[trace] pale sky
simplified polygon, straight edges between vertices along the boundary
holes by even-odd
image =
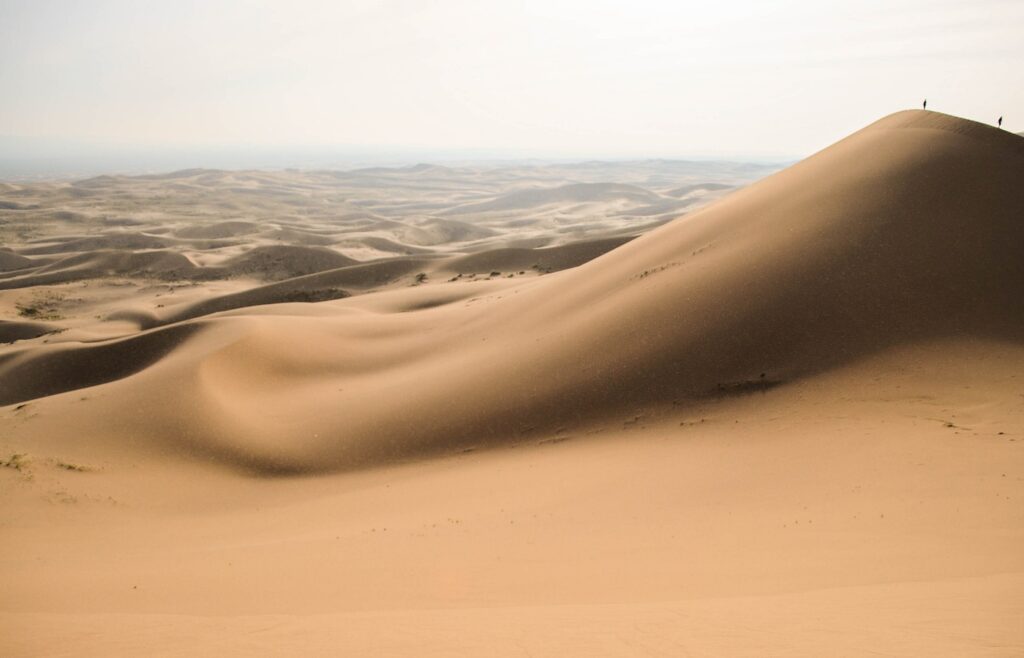
[[[384,147],[393,149],[492,150],[537,157],[801,157],[894,110],[917,107],[928,96],[930,108],[992,123],[1002,113],[1008,130],[1024,131],[1024,1],[1013,0],[703,1],[506,0],[261,1],[175,0],[0,0],[0,136],[91,144],[162,148],[257,147]]]

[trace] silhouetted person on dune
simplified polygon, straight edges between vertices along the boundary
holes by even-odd
[[[927,110],[927,100],[926,98],[923,102],[923,109]]]
[[[1000,116],[997,123],[998,123],[998,127],[1002,128],[1001,127],[1003,119],[1003,118],[1004,117]]]

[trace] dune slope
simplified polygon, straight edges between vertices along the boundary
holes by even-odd
[[[167,307],[98,337],[74,328],[0,351],[0,571],[0,655],[378,655],[794,656],[859,655],[1011,657],[1024,654],[1024,352],[1022,288],[1024,139],[933,112],[892,115],[776,176],[570,269],[540,277],[447,277],[453,270],[525,263],[541,254],[566,267],[606,242],[546,250],[498,250],[473,258],[400,258],[336,269],[245,290],[225,284],[216,298],[185,286]],[[274,303],[332,297],[428,271],[428,281],[321,303]],[[56,327],[21,321],[6,330],[12,337]]]
[[[103,385],[89,405],[78,405],[64,417],[86,436],[142,436],[163,446],[269,472],[346,469],[508,441],[521,436],[572,428],[657,405],[681,405],[778,386],[903,343],[961,336],[1020,341],[1024,317],[1024,184],[1024,139],[970,122],[934,113],[904,112],[886,118],[802,162],[682,220],[671,223],[572,270],[414,312],[387,312],[387,293],[371,308],[354,298],[311,309],[289,305],[250,309],[204,320],[202,332],[181,332],[182,342],[156,362],[123,369],[133,376]],[[9,356],[0,367],[7,402],[30,399],[52,387],[41,381],[55,371],[67,390],[96,383],[87,361],[66,354],[96,348],[57,345],[30,348]],[[132,360],[134,340],[106,346],[110,360]],[[83,363],[80,372],[52,364]]]

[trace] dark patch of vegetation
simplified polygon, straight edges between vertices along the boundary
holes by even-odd
[[[86,466],[71,463],[67,462],[58,461],[54,463],[57,467],[65,470],[77,472],[88,472],[94,470]]]
[[[280,301],[285,302],[292,302],[313,303],[345,298],[351,295],[341,288],[328,288],[309,290],[299,290],[290,292]]]
[[[28,463],[28,455],[24,453],[14,453],[6,460],[0,460],[0,467],[11,468],[20,472]]]
[[[50,292],[46,293],[38,294],[28,301],[22,301],[16,302],[15,306],[20,316],[35,320],[60,320],[62,317],[59,311],[60,305],[65,299],[62,294]]]
[[[669,268],[681,264],[678,262],[672,262],[660,266],[650,270],[645,270],[638,275],[637,274],[637,278],[642,279],[652,275],[663,271]]]
[[[716,388],[713,394],[721,396],[733,396],[749,394],[757,392],[765,392],[782,384],[782,381],[767,379],[766,373],[762,373],[758,379],[733,382],[719,383]]]
[[[958,425],[951,421],[945,419],[937,418],[932,418],[929,420],[935,420],[943,424],[944,427],[951,429],[971,431],[971,428],[963,426]]]

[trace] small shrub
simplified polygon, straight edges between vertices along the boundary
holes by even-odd
[[[66,462],[58,461],[56,463],[57,467],[65,470],[79,472],[88,472],[92,470],[92,469],[86,466]]]
[[[20,316],[35,320],[58,320],[62,317],[59,312],[59,305],[64,299],[62,295],[55,293],[44,293],[34,296],[30,301],[22,301],[16,302],[15,306],[17,311]]]
[[[299,290],[288,293],[282,297],[282,302],[294,302],[315,303],[319,302],[345,298],[351,296],[348,292],[342,289],[330,287],[332,288],[327,288],[308,290]]]
[[[20,471],[28,464],[28,458],[27,454],[21,453],[14,453],[6,460],[0,461],[0,467],[11,468]]]

